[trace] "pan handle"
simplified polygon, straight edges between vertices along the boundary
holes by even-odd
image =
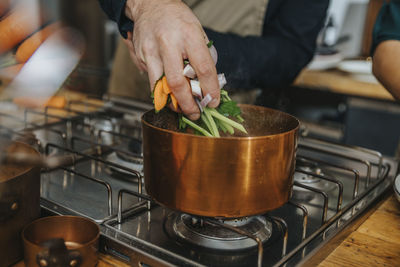
[[[18,197],[14,197],[16,196],[12,197],[9,197],[0,199],[0,222],[6,221],[9,219],[18,212],[19,208],[19,204]]]
[[[40,245],[46,248],[40,252],[36,256],[37,264],[41,267],[79,267],[82,262],[82,258],[79,251],[75,250],[68,250],[65,244],[64,239],[60,238],[56,238],[45,241]]]

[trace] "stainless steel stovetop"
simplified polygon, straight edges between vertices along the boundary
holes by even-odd
[[[216,218],[197,218],[165,208],[155,203],[147,196],[144,188],[143,165],[141,145],[140,115],[150,107],[130,100],[107,96],[103,105],[93,104],[89,101],[70,101],[65,109],[48,108],[42,111],[32,110],[14,110],[9,106],[0,110],[0,135],[24,136],[23,132],[32,131],[40,142],[36,144],[44,155],[64,155],[70,159],[70,164],[53,169],[43,170],[41,180],[41,204],[43,209],[53,214],[73,214],[88,217],[99,223],[102,232],[101,250],[117,257],[135,266],[275,266],[300,264],[304,262],[368,208],[390,187],[398,170],[398,162],[375,151],[357,147],[345,146],[302,136],[299,141],[292,198],[289,202],[277,210],[255,217],[226,221]]]

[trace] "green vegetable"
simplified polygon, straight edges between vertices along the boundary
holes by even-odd
[[[190,120],[183,116],[182,115],[181,119],[183,122],[190,126],[204,135],[210,137],[214,136],[212,135],[208,132],[208,131],[201,127],[196,124]]]
[[[241,124],[244,120],[240,115],[241,111],[236,102],[232,101],[225,90],[221,90],[221,104],[216,108],[212,108],[206,107],[204,108],[199,120],[197,122],[193,122],[189,120],[181,114],[179,116],[179,129],[185,130],[187,126],[192,127],[196,132],[207,136],[220,137],[219,129],[225,133],[234,134],[234,129],[236,129],[247,134],[246,130]],[[238,119],[235,121],[228,117],[232,117]]]

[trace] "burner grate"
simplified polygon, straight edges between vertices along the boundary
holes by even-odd
[[[26,109],[21,117],[0,113],[0,121],[3,117],[25,127],[17,130],[2,123],[0,130],[17,135],[21,134],[21,130],[29,130],[42,133],[40,142],[46,155],[71,155],[74,159],[73,164],[50,170],[44,170],[42,176],[42,207],[54,213],[63,214],[75,214],[92,218],[100,224],[102,232],[102,250],[122,258],[132,264],[193,266],[210,265],[222,266],[233,265],[281,266],[286,264],[293,265],[306,261],[315,250],[322,246],[366,209],[389,188],[399,163],[383,156],[378,152],[362,148],[338,144],[317,139],[301,137],[298,146],[296,174],[311,177],[331,186],[321,189],[295,180],[293,188],[302,194],[311,195],[310,199],[297,198],[293,197],[288,203],[276,210],[261,216],[271,223],[273,230],[269,240],[258,236],[237,224],[227,224],[213,218],[202,218],[203,224],[214,227],[222,227],[225,233],[231,232],[233,236],[251,242],[247,250],[228,252],[209,251],[179,241],[169,237],[164,227],[166,219],[170,216],[184,216],[156,204],[145,192],[142,173],[129,166],[108,160],[112,153],[122,153],[142,163],[141,155],[128,150],[122,145],[134,140],[141,140],[140,115],[145,109],[133,102],[108,96],[106,104],[94,104],[89,101],[69,101],[65,108],[46,108],[42,111]],[[106,171],[111,168],[122,171],[133,179],[116,179]],[[109,127],[104,128],[96,124],[96,120],[106,120]],[[49,140],[44,133],[53,133],[58,141]],[[322,171],[300,168],[308,164],[314,166]],[[126,118],[135,119],[127,127]]]

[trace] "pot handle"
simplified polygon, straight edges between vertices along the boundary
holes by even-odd
[[[68,250],[65,244],[64,239],[60,238],[55,238],[45,241],[40,245],[46,248],[40,252],[36,255],[36,259],[37,263],[40,267],[79,267],[82,262],[82,258],[79,251],[75,250]]]
[[[9,197],[1,199],[0,200],[0,222],[6,221],[6,220],[10,219],[13,215],[17,213],[19,209],[19,205],[18,198],[16,197]]]

